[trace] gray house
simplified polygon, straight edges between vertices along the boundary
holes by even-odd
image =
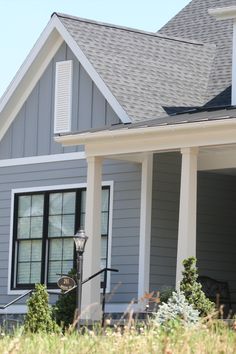
[[[89,237],[85,252],[84,277],[89,276],[105,265],[120,270],[108,276],[107,312],[123,312],[131,302],[135,310],[142,311],[145,305],[140,299],[147,292],[180,285],[182,260],[189,256],[197,256],[199,273],[228,283],[233,296],[236,292],[236,157],[236,21],[235,0],[193,0],[157,33],[153,33],[96,22],[62,14],[54,13],[45,29],[0,101],[0,305],[6,304],[39,282],[47,284],[48,288],[55,289],[59,274],[67,273],[75,263],[73,236],[80,226],[84,226]],[[96,278],[84,286],[82,304],[85,318],[95,319],[100,316],[100,279]],[[23,314],[27,310],[23,300],[0,313]]]

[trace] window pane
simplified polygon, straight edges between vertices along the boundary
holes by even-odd
[[[101,258],[106,258],[107,250],[107,237],[102,237],[101,240]]]
[[[41,263],[39,262],[35,262],[31,263],[31,276],[30,283],[39,283],[41,280]]]
[[[84,229],[85,227],[85,215],[83,212],[80,217],[80,227]]]
[[[18,200],[19,201],[18,210],[18,216],[21,217],[30,216],[31,206],[31,196],[20,196]]]
[[[68,273],[73,267],[73,262],[72,260],[70,261],[63,261],[62,266],[62,273],[64,274],[68,274]]]
[[[30,218],[26,217],[22,218],[20,218],[18,219],[17,238],[21,239],[24,238],[30,238]]]
[[[85,213],[86,201],[86,192],[84,189],[81,193],[81,213]]]
[[[103,212],[101,216],[101,234],[103,235],[107,235],[108,233],[108,212]]]
[[[69,238],[71,239],[64,239],[63,246],[63,259],[66,260],[73,260],[74,252],[74,242],[73,238]]]
[[[31,260],[34,261],[41,261],[42,255],[42,241],[40,240],[35,240],[31,241],[32,243],[32,249],[31,253],[32,251]]]
[[[30,263],[19,263],[18,266],[17,283],[21,284],[25,284],[30,283]]]
[[[54,260],[61,260],[62,258],[62,239],[52,239],[54,240],[50,240],[49,249],[49,261]]]
[[[63,214],[74,214],[75,212],[75,192],[71,192],[69,193],[64,193],[63,196]]]
[[[50,216],[49,219],[48,236],[49,237],[57,237],[61,236],[62,228],[62,219],[61,215],[57,215],[59,216]]]
[[[57,215],[62,213],[62,193],[51,193],[49,199],[49,215]]]
[[[61,261],[50,261],[49,263],[48,278],[48,282],[50,283],[54,283],[58,281],[58,280],[61,276],[60,274],[62,273],[61,268]]]
[[[102,211],[108,211],[109,205],[109,190],[107,189],[103,189],[102,192]]]
[[[74,230],[75,216],[73,215],[63,215],[62,218],[62,236],[67,236],[72,237],[74,234]]]
[[[39,217],[31,217],[31,228],[30,237],[33,238],[42,238],[43,228],[43,217],[37,216]]]
[[[19,262],[24,262],[28,261],[28,263],[31,259],[31,241],[19,241],[18,248],[18,258]]]
[[[34,216],[41,216],[43,215],[44,203],[44,196],[42,195],[33,195],[32,198],[31,215]]]

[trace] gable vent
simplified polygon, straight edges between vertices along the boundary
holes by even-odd
[[[71,131],[71,124],[72,102],[72,79],[73,63],[71,59],[67,61],[57,62],[56,65],[55,88],[55,95],[54,128],[54,132],[55,134],[67,132]]]

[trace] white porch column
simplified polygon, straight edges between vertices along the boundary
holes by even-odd
[[[182,278],[182,261],[186,258],[192,256],[196,257],[196,229],[197,185],[197,162],[198,148],[185,148],[181,150],[182,156],[181,179],[180,198],[179,219],[178,238],[177,257],[176,280],[176,288],[179,288],[179,284]]]
[[[101,238],[101,196],[102,174],[102,158],[94,157],[87,157],[87,181],[86,204],[85,229],[88,239],[85,249],[84,258],[83,280],[100,270]],[[83,285],[82,296],[82,318],[90,320],[99,320],[101,316],[100,295],[100,276],[98,276]]]
[[[140,219],[140,227],[139,250],[139,263],[138,296],[139,300],[144,294],[144,293],[149,291],[150,260],[150,251],[151,231],[152,191],[153,167],[153,154],[148,154],[144,156],[142,163],[142,169],[141,192],[141,196]],[[144,304],[139,303],[143,306]]]

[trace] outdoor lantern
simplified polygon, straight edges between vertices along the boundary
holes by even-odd
[[[84,252],[86,243],[88,238],[83,229],[81,229],[74,235],[74,239],[76,250],[76,252],[80,254],[78,255],[82,255]]]
[[[81,227],[74,236],[74,240],[76,249],[77,257],[77,298],[76,303],[78,320],[77,318],[77,326],[78,332],[80,329],[80,319],[81,311],[82,291],[82,286],[83,266],[83,255],[85,248],[86,243],[88,238],[83,229]]]

